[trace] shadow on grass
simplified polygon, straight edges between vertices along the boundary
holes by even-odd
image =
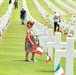
[[[11,61],[18,62],[31,62],[33,61],[29,61],[21,60],[13,60]]]
[[[10,61],[19,62],[27,62],[24,60],[12,60]]]
[[[54,71],[52,70],[48,70],[44,69],[46,70],[40,70],[37,72],[49,72],[50,74],[50,72],[54,73]]]

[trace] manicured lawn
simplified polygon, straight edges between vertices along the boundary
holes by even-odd
[[[5,14],[7,9],[8,9],[9,3],[9,1],[5,0],[4,1],[1,5],[0,8],[0,17],[1,17]]]
[[[21,0],[19,0],[18,5],[19,6],[18,9],[15,9],[13,8],[12,16],[11,16],[9,25],[7,29],[2,36],[2,42],[0,42],[0,75],[54,75],[54,60],[51,61],[46,64],[46,56],[45,52],[42,56],[40,56],[36,54],[36,57],[35,58],[39,61],[37,62],[27,62],[23,61],[25,60],[24,42],[26,34],[25,31],[25,28],[26,30],[25,25],[21,25],[20,15],[20,11],[22,7]],[[40,22],[43,23],[43,24],[48,26],[48,28],[52,28],[52,27],[45,23],[47,22],[42,18],[41,19],[41,15],[38,12],[36,8],[33,3],[33,0],[27,0],[27,3],[30,13],[34,18],[35,19]],[[45,9],[48,11],[49,14],[51,12],[52,13],[50,9],[49,10],[47,6],[44,6],[45,5],[47,5],[43,2],[40,1],[42,0],[38,0],[40,4],[42,4]],[[66,59],[64,58],[62,58],[61,61],[62,66],[65,71],[65,65]],[[76,64],[75,66],[76,62],[76,58],[74,61],[74,75],[76,75]],[[62,41],[66,41],[66,39],[67,35],[64,36],[63,33],[61,37]],[[5,5],[4,7],[2,7],[1,5],[0,9],[6,9]],[[29,54],[29,59],[31,58],[31,54]],[[0,13],[1,17],[3,14],[4,13]],[[75,50],[76,48],[76,41],[75,43]],[[8,0],[7,3],[4,4],[7,5],[8,5]],[[6,0],[3,1],[6,2]]]

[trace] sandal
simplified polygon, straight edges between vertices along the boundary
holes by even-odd
[[[26,62],[30,62],[30,60],[25,60]]]

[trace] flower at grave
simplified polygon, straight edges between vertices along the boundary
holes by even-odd
[[[46,58],[46,63],[51,60],[51,58],[48,54],[48,52]]]
[[[62,29],[61,29],[58,31],[62,33]]]
[[[45,18],[41,15],[41,16],[43,19]]]
[[[59,63],[55,71],[54,70],[55,75],[65,75],[64,71],[61,65],[59,64],[61,63]]]
[[[66,29],[65,31],[64,29],[64,35],[68,34],[67,33]]]
[[[70,37],[72,37],[72,33],[70,31],[69,36]]]
[[[45,22],[48,23],[48,21]]]

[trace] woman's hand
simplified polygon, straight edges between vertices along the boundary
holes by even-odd
[[[30,44],[34,45],[34,43],[32,43]]]

